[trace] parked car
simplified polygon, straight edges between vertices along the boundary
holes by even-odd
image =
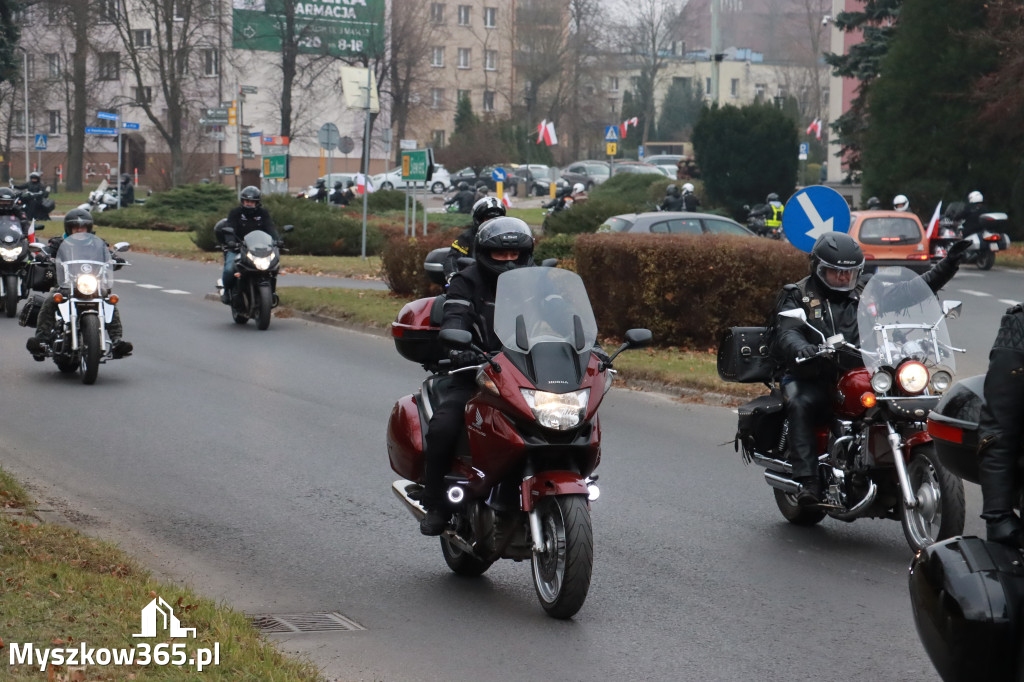
[[[756,237],[755,233],[729,218],[712,214],[692,212],[658,212],[652,212],[625,214],[610,217],[598,228],[596,232],[642,233],[696,235],[705,234],[726,234]]]
[[[336,182],[341,182],[344,189],[349,181],[355,183],[357,174],[353,173],[332,173],[327,175],[322,176],[317,180],[323,180],[329,193],[333,189]],[[303,191],[298,194],[298,198],[305,198],[311,196],[315,191],[316,187],[315,184],[309,186]]]
[[[396,189],[405,189],[407,184],[401,177],[401,166],[386,172],[371,176],[371,181],[375,189],[387,190]],[[436,165],[428,185],[432,194],[441,194],[451,187],[452,181],[448,172],[441,166]],[[408,186],[422,188],[422,183],[412,182]]]
[[[643,161],[659,167],[671,178],[676,178],[678,169],[678,161],[685,157],[683,155],[663,154],[658,155],[654,155],[644,158]]]
[[[582,183],[588,192],[608,179],[611,175],[610,165],[603,161],[578,161],[566,167],[561,176],[568,184],[573,185],[577,183]]]
[[[886,266],[902,266],[919,273],[927,271],[932,265],[929,245],[922,222],[915,214],[909,212],[889,211],[853,211],[851,215],[851,225],[849,233],[860,245],[865,257],[865,270],[870,272]]]
[[[613,174],[617,175],[621,173],[648,174],[675,178],[675,172],[670,176],[660,167],[649,163],[634,161],[616,161],[613,165]]]
[[[471,187],[475,187],[477,183],[482,181],[492,192],[496,190],[496,182],[492,176],[494,169],[500,166],[492,165],[483,168],[478,175],[472,167],[467,167],[460,170],[450,176],[450,181],[452,185],[457,187],[459,183],[464,181],[468,183]],[[516,184],[513,177],[513,181],[506,180],[503,186],[503,190],[507,195],[516,196],[517,192]],[[511,178],[513,175],[513,166],[506,164],[499,167],[505,169],[507,177]]]
[[[568,186],[568,182],[561,176],[558,168],[540,164],[527,164],[517,166],[514,170],[516,182],[522,181],[526,183],[528,196],[550,196],[550,186],[553,181],[556,185],[556,191],[561,190]]]

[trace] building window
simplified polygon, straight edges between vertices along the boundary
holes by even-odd
[[[430,15],[432,24],[444,24],[444,15],[445,5],[442,3],[432,3]]]
[[[492,91],[485,91],[483,97],[483,110],[486,112],[494,112],[494,105],[495,93]]]
[[[493,7],[484,7],[484,24],[485,28],[496,28],[497,12],[497,8]]]
[[[434,148],[441,148],[445,146],[445,139],[446,135],[444,130],[435,130],[430,134],[432,135],[433,145]]]
[[[756,83],[754,87],[754,94],[756,98],[764,99],[767,89],[766,84],[762,83]]]
[[[443,46],[439,47],[433,47],[431,54],[431,67],[444,67],[444,52],[445,48]]]
[[[219,72],[219,52],[215,49],[203,49],[204,76],[216,76]]]
[[[45,55],[47,66],[47,77],[52,79],[61,78],[60,56],[58,53],[49,53]]]
[[[151,43],[152,34],[151,29],[138,29],[132,31],[132,44],[138,48],[146,48],[151,47],[152,41]]]
[[[470,11],[471,7],[468,5],[458,5],[458,24],[461,26],[466,26],[470,25]]]
[[[119,53],[115,52],[105,52],[99,54],[99,80],[119,80]]]
[[[117,4],[118,0],[99,0],[96,4],[97,8],[97,18],[100,23],[115,23],[118,15],[117,12]]]
[[[461,101],[464,99],[471,99],[471,90],[465,89],[458,89],[457,92],[457,101]]]
[[[21,26],[29,26],[32,22],[32,6],[27,6],[19,9],[11,9],[11,15],[12,23]]]
[[[430,92],[430,106],[434,109],[439,109],[443,107],[444,99],[444,89],[440,88],[432,88]]]
[[[61,9],[58,5],[54,3],[47,6],[47,24],[55,24],[59,21],[61,13]]]
[[[62,134],[61,113],[59,110],[48,110],[48,120],[49,122],[48,133],[52,135],[58,135]]]
[[[13,128],[12,133],[16,135],[23,135],[26,133],[25,126],[25,119],[24,112],[22,109],[18,109],[13,112]],[[30,113],[29,118],[29,130],[35,130],[34,119],[34,113]]]
[[[779,86],[778,91],[776,97],[779,98],[784,99],[788,96],[788,92],[786,86]]]
[[[133,87],[133,96],[135,101],[140,104],[147,104],[152,102],[152,88],[149,86]]]
[[[730,96],[736,99],[739,95],[739,79],[734,78],[730,80]]]
[[[497,50],[484,50],[484,70],[493,71],[497,70],[497,62],[498,54]]]
[[[711,94],[711,79],[712,78],[708,77],[705,80],[705,93],[710,94]]]
[[[175,0],[173,4],[173,19],[176,21],[183,21],[185,17],[184,14],[184,10],[181,6],[181,0]],[[199,4],[205,4],[204,2]]]
[[[458,68],[463,69],[470,69],[471,53],[471,48],[458,48]]]
[[[609,78],[609,85],[608,90],[611,92],[619,92],[619,78],[614,76]]]

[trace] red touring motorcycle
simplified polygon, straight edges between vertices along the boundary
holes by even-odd
[[[952,382],[955,364],[949,339],[945,319],[959,314],[960,302],[948,301],[941,306],[926,284],[907,268],[888,268],[873,276],[864,290],[857,310],[861,347],[854,346],[839,336],[822,339],[818,355],[854,352],[860,354],[864,367],[851,370],[840,376],[833,395],[835,420],[819,432],[819,470],[825,498],[820,506],[799,506],[795,499],[801,485],[792,478],[788,455],[788,425],[779,386],[771,382],[767,349],[743,340],[759,328],[733,328],[719,347],[719,375],[727,381],[765,382],[772,392],[740,407],[736,443],[745,458],[765,468],[764,479],[773,489],[777,505],[785,519],[797,525],[815,525],[826,516],[848,522],[861,518],[900,519],[908,543],[915,552],[933,543],[962,533],[965,517],[963,483],[940,463],[925,427],[926,417]],[[765,369],[744,373],[744,367],[759,356]],[[803,309],[783,313],[807,321]]]
[[[498,279],[494,317],[501,350],[487,355],[471,344],[471,333],[460,330],[439,331],[441,297],[421,299],[404,306],[391,330],[399,353],[432,371],[418,393],[401,398],[392,409],[387,430],[387,447],[392,469],[401,476],[392,489],[418,520],[426,514],[419,501],[424,465],[425,435],[430,417],[453,373],[474,372],[478,389],[465,408],[465,427],[446,486],[452,517],[440,540],[442,553],[450,569],[460,575],[482,575],[497,559],[532,560],[534,585],[542,606],[551,617],[569,619],[582,607],[588,592],[593,562],[593,542],[589,502],[598,498],[595,470],[601,458],[601,432],[597,411],[612,381],[611,360],[603,362],[591,352],[597,337],[597,326],[582,279],[573,272],[549,267],[528,267],[504,273]],[[478,351],[481,364],[452,370],[444,347]],[[647,329],[632,329],[617,352],[650,344],[651,334]]]
[[[984,680],[995,682],[1018,682],[1024,678],[1024,557],[1019,550],[972,536],[954,538],[929,546],[914,558],[909,575],[909,589],[916,627],[921,641],[944,682]],[[978,427],[984,402],[983,393],[985,374],[958,381],[945,395],[929,416],[927,425],[940,461],[955,474],[972,483],[979,483]],[[1024,508],[1023,490],[1018,510]],[[1024,457],[1018,467],[1024,468]]]

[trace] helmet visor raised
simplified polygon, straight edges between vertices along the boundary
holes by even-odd
[[[816,273],[818,278],[828,287],[835,291],[850,291],[854,289],[863,270],[863,264],[859,264],[854,266],[843,267],[820,262],[817,267]]]

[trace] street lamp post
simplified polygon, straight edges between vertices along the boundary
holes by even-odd
[[[25,180],[27,183],[30,170],[29,124],[28,87],[28,53],[22,46],[16,47],[23,52],[24,90],[24,118],[23,122],[24,126],[25,146]]]

